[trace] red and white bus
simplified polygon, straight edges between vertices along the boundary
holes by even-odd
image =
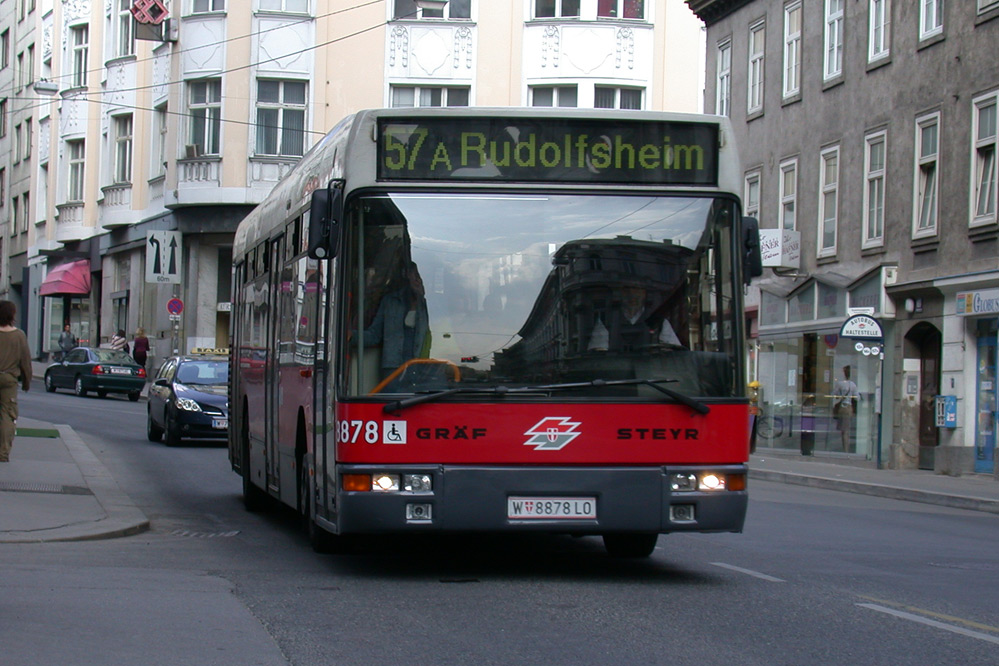
[[[316,550],[334,549],[349,535],[462,532],[549,532],[601,536],[611,555],[648,556],[661,533],[741,531],[746,513],[749,408],[746,390],[743,284],[760,272],[758,228],[740,213],[741,168],[726,117],[576,109],[438,108],[362,111],[344,120],[313,148],[238,227],[234,245],[230,461],[243,480],[244,502],[252,511],[275,499],[302,512]]]

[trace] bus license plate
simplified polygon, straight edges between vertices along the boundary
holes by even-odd
[[[525,520],[535,519],[548,520],[573,520],[596,519],[596,497],[508,497],[508,519]]]
[[[215,429],[227,429],[228,425],[228,420],[225,418],[214,418],[211,426]]]

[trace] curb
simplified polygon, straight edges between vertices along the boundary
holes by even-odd
[[[62,526],[16,537],[0,539],[0,543],[32,543],[78,541],[108,539],[133,535],[146,531],[151,527],[148,518],[119,487],[109,472],[78,434],[69,425],[53,425],[80,471],[85,484],[105,513],[105,517],[97,520]]]
[[[961,496],[853,481],[834,479],[767,470],[751,469],[749,475],[751,479],[811,487],[820,489],[849,492],[955,508],[999,514],[999,500],[984,498]]]

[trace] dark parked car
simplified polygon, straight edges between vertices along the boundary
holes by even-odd
[[[217,355],[188,355],[168,358],[161,366],[150,388],[147,410],[147,436],[150,441],[159,441],[165,433],[167,446],[178,446],[182,438],[223,439],[227,437],[228,425],[228,357]]]
[[[45,371],[44,381],[47,392],[53,392],[60,388],[71,388],[79,396],[84,396],[89,392],[94,390],[101,399],[109,393],[126,393],[131,401],[139,400],[141,390],[146,382],[146,371],[125,352],[103,348],[78,347],[65,354],[62,361],[51,364]]]

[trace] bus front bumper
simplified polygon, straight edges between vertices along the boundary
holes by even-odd
[[[340,490],[329,516],[340,534],[422,532],[426,531],[483,532],[551,532],[575,534],[603,534],[619,532],[669,533],[674,532],[741,532],[748,502],[746,487],[748,472],[746,464],[697,466],[549,468],[402,465],[396,466],[340,465],[338,482],[348,475],[360,476],[369,475],[388,486],[387,490],[355,491]],[[678,479],[700,480],[710,476],[726,479],[728,487],[709,490],[698,489],[698,483],[675,490]],[[415,477],[430,480],[431,490],[406,491],[405,479]]]

